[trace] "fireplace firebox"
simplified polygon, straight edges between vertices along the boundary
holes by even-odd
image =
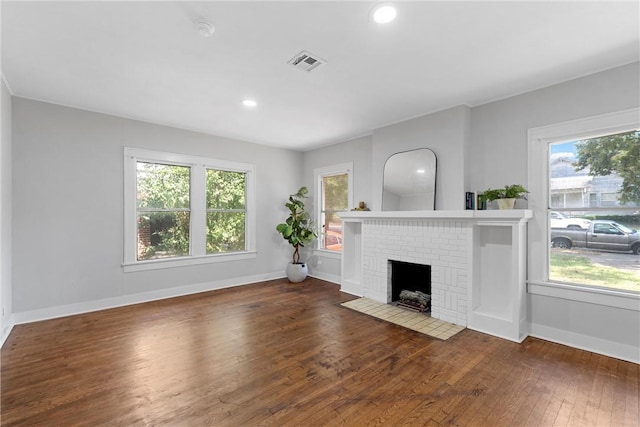
[[[400,261],[390,260],[388,262],[389,267],[390,293],[389,302],[419,311],[430,311],[431,305],[431,266],[429,265],[412,263]]]

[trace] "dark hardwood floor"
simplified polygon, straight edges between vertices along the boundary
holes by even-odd
[[[254,426],[373,425],[551,426],[556,425],[633,426],[639,424],[639,365],[532,338],[520,345],[466,329],[445,342],[341,307],[339,303],[354,298],[338,291],[339,286],[311,278],[298,285],[279,280],[25,325],[16,326],[2,349],[1,425],[90,425]]]

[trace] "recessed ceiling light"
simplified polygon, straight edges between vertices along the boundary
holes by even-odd
[[[383,3],[374,7],[371,12],[370,17],[374,22],[381,24],[385,24],[393,21],[396,17],[397,12],[395,7],[391,4],[387,3]]]
[[[257,102],[255,100],[251,99],[244,99],[242,102],[243,106],[247,108],[254,108],[257,106]]]
[[[423,169],[419,169],[415,171],[417,172],[416,173],[420,174],[424,174],[427,172]]]

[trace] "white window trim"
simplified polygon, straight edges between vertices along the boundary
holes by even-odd
[[[338,164],[314,169],[315,195],[314,201],[315,203],[315,222],[320,225],[321,219],[322,204],[320,200],[322,192],[322,177],[337,175],[347,173],[348,187],[348,206],[347,210],[351,210],[353,207],[353,162],[347,162]],[[341,251],[332,251],[320,247],[322,239],[318,238],[315,247],[314,252],[330,258],[341,259]],[[319,230],[320,234],[323,230]]]
[[[179,154],[124,147],[124,260],[122,265],[125,272],[140,271],[246,259],[256,258],[255,225],[256,221],[255,166],[251,164]],[[137,174],[136,165],[138,161],[182,165],[191,167],[191,208],[190,255],[186,256],[139,261],[137,259],[137,233],[136,216]],[[216,169],[246,173],[246,186],[245,251],[216,254],[206,254],[206,211],[205,190],[207,169]]]
[[[548,172],[548,152],[550,143],[590,138],[637,129],[640,125],[640,108],[632,109],[535,128],[529,129],[528,134],[528,184],[530,192],[528,196],[528,207],[535,214],[528,224],[529,236],[529,246],[528,291],[532,294],[549,296],[640,311],[640,293],[554,282],[549,280],[549,251],[548,196],[549,183]]]

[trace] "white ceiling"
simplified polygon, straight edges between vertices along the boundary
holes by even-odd
[[[473,106],[639,60],[640,56],[639,2],[635,1],[538,1],[526,2],[444,1],[396,2],[399,18],[384,27],[367,19],[375,2],[362,1],[234,2],[2,2],[2,69],[13,95],[296,150],[306,150],[360,136],[392,123],[461,104]],[[300,50],[308,50],[328,62],[309,74],[286,64]],[[217,27],[211,38],[200,37],[193,23],[204,17]],[[247,96],[260,102],[256,109],[247,112],[240,103]]]

